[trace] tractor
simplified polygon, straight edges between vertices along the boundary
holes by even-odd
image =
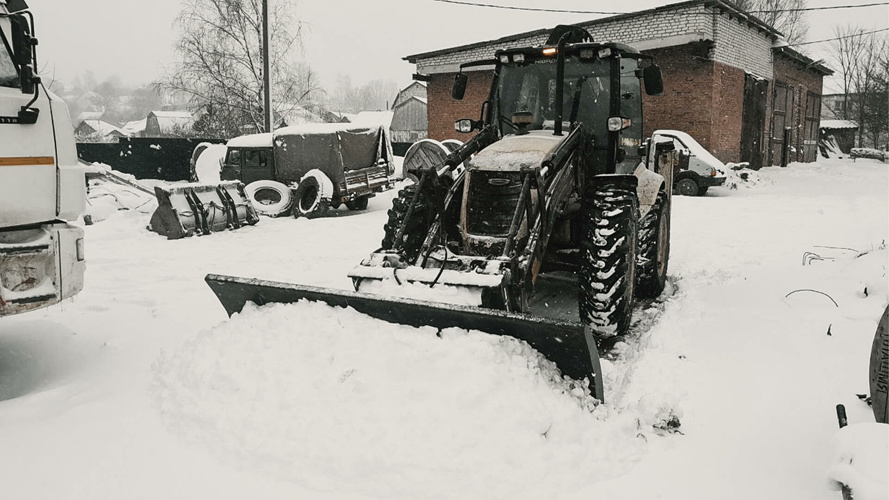
[[[668,260],[673,161],[672,142],[652,143],[643,139],[642,90],[653,96],[663,92],[662,73],[649,57],[622,43],[595,43],[589,33],[575,26],[557,26],[544,46],[512,48],[496,51],[494,59],[465,63],[455,77],[452,98],[462,100],[472,68],[493,67],[493,80],[478,119],[456,120],[456,131],[476,134],[440,161],[412,167],[406,176],[416,181],[400,190],[389,211],[381,245],[349,273],[356,291],[350,292],[214,275],[206,279],[230,314],[240,310],[246,302],[292,302],[305,298],[353,308],[384,320],[418,326],[460,327],[523,339],[557,364],[566,376],[587,380],[594,395],[602,400],[602,384],[598,353],[629,331],[635,299],[657,297],[665,287]],[[538,287],[550,275],[563,277],[559,297],[571,297],[576,311],[573,319],[540,313],[535,301]],[[417,290],[450,290],[434,296],[454,298],[450,304],[426,300]]]

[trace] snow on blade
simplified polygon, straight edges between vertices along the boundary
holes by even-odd
[[[580,383],[562,379],[554,366],[525,344],[509,338],[455,329],[441,331],[388,324],[349,310],[303,301],[294,305],[250,306],[227,322],[204,332],[171,355],[163,356],[156,364],[155,399],[168,427],[228,458],[240,467],[256,467],[255,462],[281,480],[295,480],[322,490],[337,488],[395,498],[421,498],[429,489],[453,497],[471,497],[481,483],[492,496],[511,496],[557,478],[567,487],[615,476],[640,457],[644,449],[631,418],[605,418],[608,408],[598,408]],[[500,481],[496,478],[516,474],[518,468],[520,480]],[[582,473],[574,466],[583,463]]]

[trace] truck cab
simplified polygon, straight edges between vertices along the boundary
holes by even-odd
[[[72,125],[66,104],[44,87],[35,72],[37,40],[32,37],[31,17],[26,15],[27,5],[21,0],[10,2],[0,0],[0,316],[20,313],[48,306],[75,295],[82,289],[85,266],[82,228],[69,223],[79,218],[85,209],[86,191],[84,171],[78,162]]]

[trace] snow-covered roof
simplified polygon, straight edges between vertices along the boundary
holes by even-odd
[[[100,120],[88,119],[83,121],[82,123],[88,126],[97,133],[104,136],[111,135],[116,133],[120,135],[126,135],[128,134],[116,126],[107,122]]]
[[[303,124],[292,126],[284,127],[275,131],[275,135],[283,135],[287,134],[298,135],[324,134],[341,131],[363,131],[369,128],[376,128],[382,125],[377,124],[371,124],[337,123],[313,123],[309,124]]]
[[[833,120],[821,120],[819,126],[823,129],[857,129],[858,125],[855,121],[847,120],[839,120],[835,119]]]
[[[186,128],[191,126],[194,120],[192,113],[187,111],[150,111],[149,117],[153,115],[156,119],[159,131],[165,133],[169,133],[175,131],[176,128]]]
[[[146,127],[147,118],[144,119],[132,121],[126,123],[120,128],[129,135],[132,135],[144,131]]]
[[[718,169],[725,169],[725,164],[714,156],[705,148],[701,145],[690,135],[686,132],[675,130],[663,129],[665,130],[656,130],[653,134],[668,136],[678,139],[689,151],[703,161]]]
[[[350,117],[351,123],[355,125],[380,125],[388,128],[391,124],[394,113],[390,110],[385,111],[362,111]]]
[[[229,140],[226,144],[227,147],[272,147],[272,133],[260,133],[258,134],[253,134],[236,137]]]

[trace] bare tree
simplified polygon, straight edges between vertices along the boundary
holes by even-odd
[[[196,124],[196,131],[207,136],[228,137],[245,133],[263,131],[262,18],[262,0],[185,0],[177,23],[180,33],[176,48],[181,60],[158,84],[162,89],[187,94],[194,108],[200,108],[203,114]],[[281,117],[301,106],[306,106],[320,89],[317,77],[308,65],[291,63],[288,58],[293,48],[298,48],[303,26],[290,12],[290,3],[284,0],[270,0],[269,21],[273,116]]]
[[[804,11],[799,9],[806,9],[806,0],[738,0],[734,2],[743,10],[749,12],[767,24],[772,26],[783,34],[785,40],[791,45],[804,41],[808,30],[808,25]]]
[[[843,99],[834,112],[844,119],[855,120],[858,124],[858,145],[865,145],[865,139],[875,147],[885,146],[885,135],[889,129],[889,57],[887,53],[889,46],[886,37],[875,33],[869,33],[859,26],[835,27],[836,40],[831,42],[831,50],[833,62],[838,69],[842,85]]]
[[[329,107],[338,111],[356,113],[362,111],[376,111],[389,109],[399,89],[395,82],[387,80],[373,80],[358,88],[353,87],[350,76],[338,75],[337,85],[333,93],[329,97]]]

